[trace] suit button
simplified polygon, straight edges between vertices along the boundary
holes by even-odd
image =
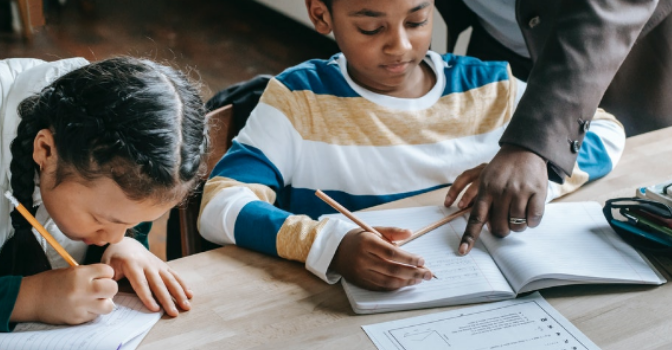
[[[581,145],[578,140],[575,140],[571,142],[571,151],[574,153],[578,153],[580,149]]]
[[[585,121],[584,123],[583,121],[582,129],[584,133],[589,131],[590,126],[591,122],[589,121]]]
[[[534,16],[536,17],[531,18],[528,23],[529,28],[531,29],[535,27],[540,24],[540,17],[538,16]]]

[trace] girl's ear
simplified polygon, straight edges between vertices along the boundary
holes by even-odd
[[[306,7],[308,10],[308,14],[311,20],[314,25],[315,29],[318,33],[326,35],[330,33],[333,29],[332,18],[331,14],[326,6],[323,1],[319,0],[305,0]]]
[[[58,155],[56,151],[55,143],[53,133],[48,129],[41,129],[34,138],[33,160],[39,165],[41,171],[54,172],[58,164]]]

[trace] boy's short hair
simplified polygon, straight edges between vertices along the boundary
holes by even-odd
[[[325,4],[329,11],[331,11],[332,5],[333,0],[319,0],[321,1]]]

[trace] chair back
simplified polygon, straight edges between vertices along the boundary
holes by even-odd
[[[213,169],[217,163],[231,146],[232,140],[238,132],[233,126],[233,105],[227,105],[210,112],[206,115],[209,128],[210,151],[206,159],[207,167],[207,172],[199,188],[193,196],[189,198],[185,204],[179,207],[179,224],[182,252],[182,256],[186,256],[203,251],[207,248],[215,247],[215,245],[204,240],[200,235],[197,229],[197,222],[200,209],[202,188]]]

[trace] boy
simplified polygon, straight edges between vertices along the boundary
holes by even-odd
[[[333,33],[342,52],[327,60],[313,60],[289,69],[271,80],[259,103],[231,148],[215,168],[205,188],[199,221],[201,235],[217,244],[235,244],[265,253],[306,263],[306,268],[329,283],[335,283],[341,276],[365,288],[376,290],[390,290],[432,279],[421,257],[408,253],[369,232],[340,220],[316,220],[320,215],[335,212],[313,194],[319,188],[352,211],[448,186],[465,170],[490,160],[499,149],[498,140],[507,124],[524,86],[513,78],[506,63],[481,61],[452,55],[441,56],[429,50],[432,29],[433,0],[306,0],[308,11],[317,31],[324,34]],[[620,156],[624,143],[623,130],[613,117],[599,111],[593,122],[594,135],[582,147],[578,167],[589,171],[578,171],[563,187],[553,184],[552,194],[560,195],[610,171]],[[399,240],[411,235],[409,231],[395,228],[378,228],[389,240]],[[473,181],[477,167],[459,179]]]

